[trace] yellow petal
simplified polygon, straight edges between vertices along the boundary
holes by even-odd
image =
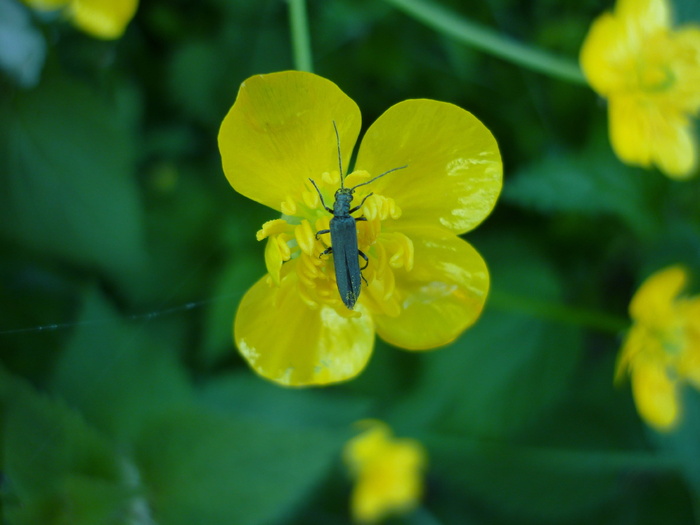
[[[379,458],[360,475],[352,495],[352,513],[356,520],[362,523],[375,523],[392,514],[404,514],[416,507],[421,497],[423,483],[420,465],[422,454],[416,443],[408,440],[396,440],[394,444],[384,452],[383,456]]]
[[[666,373],[662,364],[654,361],[642,361],[635,364],[632,373],[632,388],[637,409],[641,417],[650,425],[661,431],[670,431],[677,424],[680,414],[680,409],[676,382],[671,380]]]
[[[649,36],[657,32],[669,29],[671,25],[671,18],[670,7],[667,0],[618,0],[615,7],[615,14],[628,28],[628,36],[635,44],[639,43],[639,45]]]
[[[683,301],[682,314],[685,318],[684,334],[685,338],[685,342],[683,352],[678,367],[678,371],[679,375],[693,385],[693,387],[700,390],[700,297],[695,297]]]
[[[398,439],[394,438],[389,427],[380,421],[361,421],[368,429],[348,443],[344,450],[343,457],[357,481],[353,492],[351,505],[353,516],[357,521],[364,523],[378,522],[389,515],[404,513],[416,506],[422,494],[423,480],[423,471],[426,461],[426,455],[421,444],[414,440],[402,438]]]
[[[106,39],[117,39],[124,33],[126,27],[133,17],[138,7],[138,0],[73,0],[70,5],[70,11],[75,25],[95,37]]]
[[[614,383],[620,384],[637,356],[644,351],[645,346],[648,346],[648,337],[646,328],[634,324],[630,329],[626,337],[622,348],[618,356],[615,371]]]
[[[663,113],[659,111],[658,118],[651,122],[654,130],[653,143],[653,162],[669,177],[675,179],[685,179],[693,175],[697,165],[697,147],[691,124],[685,116],[674,111],[667,111]]]
[[[356,305],[357,317],[342,317],[331,308],[310,309],[302,300],[297,287],[297,274],[291,271],[282,281],[280,286],[268,286],[266,276],[257,282],[244,296],[239,306],[234,323],[234,339],[242,355],[256,372],[265,378],[287,386],[322,385],[347,380],[359,374],[365,366],[372,352],[374,341],[374,331],[372,319],[361,305]]]
[[[623,24],[610,13],[605,13],[595,20],[588,33],[581,48],[580,57],[580,64],[588,82],[595,91],[606,97],[614,92],[625,88],[630,81],[630,71],[628,65],[635,51],[630,48],[630,42],[626,40]]]
[[[441,226],[457,233],[469,231],[481,222],[493,209],[502,186],[502,162],[496,141],[488,129],[472,114],[452,104],[423,99],[405,101],[391,107],[370,127],[362,141],[356,165],[357,170],[366,170],[374,176],[403,165],[408,167],[389,174],[373,183],[372,191],[394,199],[402,211],[401,226]]]
[[[429,349],[450,343],[478,318],[483,308],[489,288],[489,274],[484,260],[470,244],[460,238],[440,229],[423,228],[403,231],[413,242],[415,253],[413,270],[399,269],[395,270],[396,286],[401,312],[398,318],[380,315],[375,316],[378,334],[386,341],[396,346],[414,350]]]
[[[635,321],[646,323],[652,326],[663,325],[665,320],[673,316],[673,303],[684,287],[687,281],[687,272],[682,266],[671,266],[656,272],[646,279],[634,296],[630,304],[630,315]]]
[[[616,155],[625,163],[647,167],[654,163],[670,177],[681,179],[691,175],[696,165],[697,157],[695,142],[690,124],[686,117],[670,106],[644,103],[633,97],[615,96],[609,100],[609,121],[611,142]]]
[[[316,75],[295,70],[251,77],[242,83],[235,102],[222,123],[218,139],[225,175],[234,189],[245,196],[281,212],[281,203],[290,197],[300,202],[309,178],[319,179],[323,172],[338,170],[338,153],[333,121],[338,126],[344,170],[346,170],[361,124],[360,111],[356,104],[332,82]]]
[[[625,163],[649,167],[651,163],[652,151],[654,147],[651,123],[648,112],[638,104],[635,98],[624,96],[610,98],[609,103],[609,132],[613,149],[618,157]]]
[[[700,26],[695,25],[682,27],[671,35],[674,54],[672,61],[672,69],[676,81],[673,90],[674,101],[678,109],[690,114],[696,114],[700,108],[700,61]]]

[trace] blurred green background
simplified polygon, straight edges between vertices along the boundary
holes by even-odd
[[[362,108],[364,129],[394,102],[417,97],[450,101],[474,113],[497,137],[505,165],[504,192],[493,214],[466,238],[482,253],[492,272],[492,292],[481,320],[450,347],[427,353],[408,353],[378,342],[367,370],[352,382],[322,389],[290,390],[267,383],[249,370],[232,344],[231,325],[239,298],[264,273],[263,244],[255,241],[256,230],[276,213],[233,192],[223,174],[215,137],[242,81],[250,75],[294,68],[287,3],[280,0],[146,0],[120,41],[99,41],[66,24],[34,13],[16,0],[0,0],[0,46],[28,51],[35,61],[3,64],[0,81],[0,389],[2,426],[1,485],[3,524],[348,524],[351,482],[339,458],[354,421],[367,417],[385,419],[398,434],[422,440],[430,457],[423,507],[394,523],[453,524],[688,524],[700,520],[700,394],[687,391],[685,423],[674,435],[656,435],[638,419],[628,385],[612,386],[614,366],[627,321],[627,306],[640,281],[666,264],[685,263],[700,277],[700,179],[672,183],[660,173],[622,166],[609,148],[605,105],[587,86],[533,72],[437,32],[385,2],[374,0],[308,0],[309,22],[315,72],[336,82]],[[575,62],[591,20],[613,5],[607,1],[439,0],[458,16]],[[675,2],[678,22],[700,21],[698,0]]]

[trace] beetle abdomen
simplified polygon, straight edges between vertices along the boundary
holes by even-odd
[[[334,217],[330,222],[331,241],[336,280],[338,289],[343,303],[352,310],[361,292],[361,275],[359,262],[357,234],[355,218],[349,216],[345,217]]]

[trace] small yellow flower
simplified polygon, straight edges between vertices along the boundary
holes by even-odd
[[[390,515],[403,514],[413,510],[418,504],[423,494],[423,473],[426,463],[426,454],[420,443],[411,439],[393,437],[390,427],[379,421],[368,420],[358,423],[367,430],[346,444],[343,455],[345,462],[356,481],[351,500],[351,510],[355,521],[362,523],[375,523]]]
[[[582,47],[580,57],[581,66],[592,88],[609,101],[609,131],[613,148],[619,158],[625,163],[649,167],[654,164],[671,178],[681,179],[692,175],[697,165],[697,150],[691,117],[697,114],[700,107],[700,26],[690,25],[672,29],[670,7],[667,0],[618,0],[613,13],[605,13],[594,22]]]
[[[635,295],[630,305],[630,313],[633,323],[620,354],[616,372],[616,381],[626,372],[630,374],[635,402],[640,415],[648,424],[661,431],[670,431],[679,423],[681,414],[680,396],[682,387],[688,384],[700,390],[700,297],[685,297],[681,295],[687,281],[687,273],[682,267],[674,266],[655,273],[645,281]]]
[[[72,22],[75,26],[94,37],[109,40],[121,37],[126,27],[133,17],[138,7],[138,0],[24,0],[25,3],[38,10],[50,11],[61,10]]]
[[[337,126],[343,167],[346,171],[360,128],[360,112],[356,104],[333,83],[310,73],[290,71],[252,77],[242,84],[235,102],[222,124],[218,139],[225,173],[234,190],[281,213],[281,218],[265,222],[257,237],[266,240],[265,261],[268,272],[243,297],[234,321],[234,339],[241,353],[259,375],[285,385],[320,385],[351,379],[365,367],[374,346],[375,332],[392,345],[414,350],[427,349],[450,343],[479,317],[489,288],[489,274],[482,258],[471,245],[457,236],[476,227],[491,212],[501,189],[502,165],[495,138],[471,113],[451,104],[424,99],[404,101],[388,109],[368,130],[358,151],[354,171],[344,179],[349,188],[394,168],[407,166],[356,190],[352,205],[357,205],[372,192],[356,216],[367,219],[357,223],[358,247],[369,258],[358,302],[351,311],[343,304],[336,283],[332,255],[321,255],[328,245],[330,236],[315,233],[329,228],[330,218],[309,178],[315,181],[329,207],[340,184],[338,150],[334,122]]]

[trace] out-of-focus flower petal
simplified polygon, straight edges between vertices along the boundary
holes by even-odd
[[[408,349],[419,350],[432,348],[450,343],[478,318],[484,305],[489,289],[489,274],[485,262],[476,250],[464,240],[438,228],[416,228],[401,230],[413,240],[415,265],[411,271],[396,270],[396,291],[401,309],[397,318],[378,314],[375,319],[379,335],[389,343]]]
[[[344,459],[356,479],[356,483],[352,496],[351,506],[354,519],[361,523],[375,523],[390,515],[405,513],[413,509],[422,495],[423,485],[422,472],[425,467],[426,455],[421,444],[414,440],[403,438],[398,439],[393,437],[388,426],[379,421],[363,421],[368,430],[349,441],[344,450]]]
[[[630,304],[630,315],[636,321],[646,323],[652,326],[668,320],[673,302],[686,285],[688,278],[687,272],[683,266],[671,266],[651,275],[641,286],[634,296]]]
[[[225,175],[234,189],[249,198],[281,212],[281,203],[286,200],[301,201],[301,193],[308,183],[308,178],[319,179],[322,173],[338,167],[338,153],[333,121],[337,125],[345,170],[360,130],[361,118],[358,106],[332,82],[316,75],[295,70],[251,77],[241,85],[235,102],[222,124],[218,137]]]
[[[676,381],[670,379],[663,366],[659,366],[658,362],[641,360],[635,363],[632,370],[632,387],[635,401],[638,411],[645,421],[659,430],[664,431],[671,431],[679,419],[680,411]]]
[[[594,21],[582,46],[580,54],[581,67],[591,87],[600,94],[606,97],[617,90],[622,89],[629,83],[628,79],[630,72],[625,66],[629,54],[628,43],[619,21],[611,13],[605,13]]]
[[[675,101],[683,111],[692,114],[696,114],[700,108],[700,64],[700,26],[690,26],[681,28],[671,36],[675,46],[674,67],[674,74],[676,82],[676,94]]]
[[[362,371],[371,355],[375,338],[372,318],[361,305],[356,305],[357,317],[341,317],[332,307],[322,306],[318,309],[311,309],[304,303],[298,290],[296,273],[289,273],[278,286],[269,286],[266,277],[260,280],[246,293],[239,306],[234,325],[234,339],[241,353],[255,371],[263,377],[288,386],[321,385],[350,379]]]
[[[671,24],[671,18],[670,7],[667,0],[618,0],[615,7],[615,13],[619,18],[627,26],[628,38],[633,45],[637,46],[641,46],[645,38],[659,31],[663,31],[669,28]]]
[[[431,100],[420,99],[401,102],[391,107],[370,127],[361,144],[356,165],[357,169],[366,170],[374,176],[406,164],[407,168],[392,173],[373,183],[373,191],[390,197],[400,204],[403,213],[400,223],[402,228],[417,226],[440,226],[454,233],[461,234],[474,228],[491,212],[499,195],[502,184],[502,165],[497,143],[488,129],[472,114],[452,104]]]
[[[69,10],[76,26],[95,37],[106,39],[115,39],[121,37],[136,11],[138,6],[138,0],[73,0],[70,4]]]
[[[634,98],[614,97],[610,99],[609,119],[611,142],[618,157],[624,162],[649,167],[653,163],[673,178],[685,178],[691,175],[697,160],[696,146],[690,123],[686,117],[672,108],[650,105],[640,105]]]

